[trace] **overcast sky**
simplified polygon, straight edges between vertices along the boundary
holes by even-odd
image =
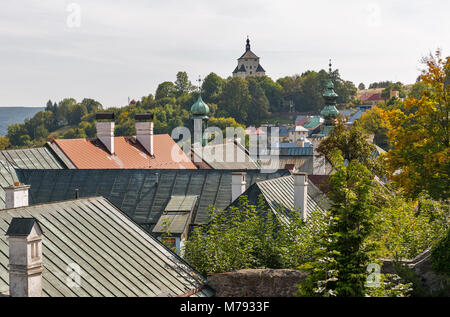
[[[177,71],[186,71],[193,82],[199,77],[214,72],[223,77],[229,77],[237,64],[237,59],[244,52],[246,35],[250,36],[253,51],[261,58],[261,64],[272,79],[301,73],[309,69],[316,70],[327,68],[329,58],[333,58],[333,68],[338,68],[343,78],[356,84],[387,80],[413,83],[419,74],[421,57],[439,47],[447,57],[450,50],[450,1],[446,0],[317,0],[313,1],[293,0],[125,0],[84,0],[72,1],[50,0],[1,0],[0,5],[0,106],[44,106],[48,99],[58,101],[66,97],[73,97],[78,100],[87,97],[100,101],[105,107],[126,105],[128,97],[137,99],[154,92],[162,81],[174,81]]]

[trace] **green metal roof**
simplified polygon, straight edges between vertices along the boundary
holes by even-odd
[[[192,105],[191,109],[191,113],[195,116],[207,116],[209,113],[209,108],[207,104],[202,100],[201,96],[199,96],[198,100]]]
[[[9,287],[8,262],[8,245],[5,235],[12,218],[32,217],[37,220],[43,230],[43,296],[58,297],[139,297],[156,296],[168,293],[173,296],[181,295],[204,285],[206,280],[192,269],[189,265],[151,236],[102,196],[83,199],[4,210],[0,210],[0,293],[8,292]],[[71,272],[68,268],[70,264],[77,264],[81,270],[81,287],[69,287],[66,280]],[[211,289],[205,288],[193,296],[212,296]]]
[[[42,203],[65,200],[74,198],[75,189],[79,189],[79,197],[103,196],[138,223],[148,227],[150,232],[163,213],[172,196],[198,196],[198,201],[193,212],[193,224],[204,224],[208,218],[208,207],[213,205],[219,208],[226,208],[231,202],[231,178],[232,170],[131,170],[127,169],[117,170],[17,170],[20,182],[31,185],[29,197],[30,204]],[[256,182],[289,174],[288,170],[280,170],[275,173],[263,173],[259,171],[244,170],[247,174],[247,187]]]
[[[312,117],[308,122],[304,124],[304,127],[307,129],[313,129],[317,127],[321,122],[320,119],[322,119],[318,116],[314,116],[316,117]]]
[[[324,116],[337,116],[339,113],[338,109],[333,105],[328,105],[330,106],[325,106],[320,113]]]

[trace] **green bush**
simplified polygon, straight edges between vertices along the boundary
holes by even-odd
[[[440,273],[450,274],[450,229],[448,229],[445,237],[438,242],[431,250],[431,256],[433,269]]]

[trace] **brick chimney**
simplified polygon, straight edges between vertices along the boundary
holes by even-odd
[[[138,141],[145,149],[151,156],[154,156],[154,143],[153,130],[154,126],[153,119],[154,118],[153,114],[138,114],[135,116],[136,138]]]
[[[114,130],[115,126],[114,119],[115,118],[114,113],[111,112],[107,113],[97,113],[96,118],[97,122],[96,123],[97,137],[106,147],[110,154],[114,154]]]
[[[29,202],[29,190],[30,186],[29,185],[25,185],[15,181],[14,185],[4,188],[6,197],[5,208],[7,209],[28,206]]]
[[[42,274],[43,270],[42,259],[42,231],[39,224],[35,218],[13,218],[6,233],[7,238],[9,245],[9,275],[10,297],[42,297]]]
[[[294,208],[298,210],[301,214],[302,220],[306,221],[308,216],[307,213],[307,197],[308,177],[306,173],[300,172],[293,172],[294,182]]]
[[[244,172],[233,172],[232,175],[232,202],[233,202],[246,191],[246,173]]]

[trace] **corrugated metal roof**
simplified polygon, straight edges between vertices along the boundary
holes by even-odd
[[[0,151],[0,164],[9,164],[18,169],[61,169],[66,168],[48,149],[43,147],[44,148],[30,148],[26,149],[6,150]]]
[[[189,158],[167,133],[159,135],[154,135],[154,157],[150,156],[136,139],[132,137],[114,137],[114,156],[107,151],[105,146],[97,139],[57,139],[53,141],[78,169],[134,169],[196,169],[196,167]]]
[[[52,151],[56,157],[57,157],[65,164],[67,168],[71,169],[75,169],[77,168],[64,153],[55,143],[47,142],[46,145],[46,147]]]
[[[205,146],[199,149],[194,147],[192,149],[194,153],[200,156],[201,152],[204,154],[201,157],[211,168],[216,169],[242,170],[245,169],[252,170],[256,170],[260,169],[257,163],[246,153],[244,149],[232,142],[227,142],[223,144],[211,145]]]
[[[164,233],[168,231],[171,234],[179,235],[185,232],[189,217],[189,212],[170,212],[161,216],[154,228],[152,232],[157,234]]]
[[[137,223],[149,225],[151,230],[163,213],[169,201],[172,196],[198,196],[198,201],[193,212],[193,224],[204,224],[208,218],[208,207],[213,205],[219,208],[226,208],[231,202],[231,178],[232,170],[128,170],[109,169],[109,170],[18,170],[19,180],[25,184],[31,185],[29,199],[32,204],[64,200],[74,198],[75,189],[79,189],[79,197],[102,196],[106,198],[132,218]],[[290,175],[288,170],[280,170],[275,173],[263,173],[259,171],[246,170],[247,187],[256,182],[276,177]]]
[[[313,147],[296,147],[294,148],[280,148],[280,153],[278,153],[282,156],[311,156],[314,154],[314,150]]]
[[[188,211],[190,212],[194,207],[197,200],[197,196],[172,196],[165,209],[165,211]]]
[[[28,149],[6,150],[0,151],[0,208],[4,208],[5,204],[5,193],[4,188],[11,185],[18,180],[16,169],[63,169],[66,167],[46,148],[32,148]]]
[[[81,297],[100,296],[117,297],[157,296],[164,293],[178,296],[205,284],[205,279],[197,273],[186,263],[143,230],[103,197],[97,197],[5,210],[0,211],[0,293],[9,289],[8,262],[8,244],[5,238],[5,233],[13,217],[33,217],[37,219],[43,231],[43,296],[83,296]],[[66,281],[71,272],[68,268],[73,263],[81,268],[81,287],[69,287]],[[211,290],[204,288],[194,296],[212,296]]]
[[[315,116],[311,118],[303,125],[304,127],[305,128],[309,130],[316,128],[323,120],[320,116]]]
[[[286,176],[259,182],[252,186],[253,193],[250,196],[254,203],[260,193],[262,194],[270,208],[285,221],[289,218],[290,213],[294,208],[294,176]],[[315,210],[323,211],[327,209],[329,204],[328,200],[324,194],[310,181],[308,187],[307,212],[310,213]]]

